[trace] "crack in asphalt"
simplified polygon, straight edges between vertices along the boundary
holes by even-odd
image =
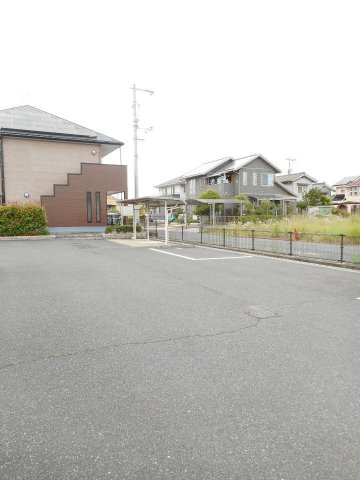
[[[253,314],[246,312],[251,318],[256,318],[255,322],[246,326],[236,329],[218,332],[211,334],[198,334],[186,335],[161,339],[157,339],[144,341],[139,341],[119,343],[104,345],[86,349],[73,352],[46,355],[25,361],[14,362],[0,366],[0,370],[6,370],[21,365],[25,365],[48,359],[52,359],[75,356],[109,349],[127,346],[140,346],[159,343],[167,343],[175,341],[186,340],[194,338],[205,338],[216,337],[230,334],[234,334],[246,329],[255,328],[259,325],[262,318],[270,318],[268,317],[264,317],[260,318]],[[275,314],[274,316],[279,316]]]

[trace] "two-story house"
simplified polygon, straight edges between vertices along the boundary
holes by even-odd
[[[319,182],[314,178],[304,172],[299,172],[297,173],[292,173],[285,175],[277,175],[276,178],[284,185],[296,195],[298,200],[302,200],[303,194],[307,192],[311,189],[316,188],[327,195],[331,196],[332,191],[331,187],[324,182]]]
[[[353,213],[360,210],[360,175],[355,175],[357,176],[345,177],[334,184],[335,191],[335,195],[333,198],[333,205],[340,209],[343,209],[349,213]]]
[[[37,202],[44,206],[47,214],[49,227],[55,231],[57,228],[84,231],[103,231],[107,223],[106,211],[107,197],[108,193],[121,193],[126,199],[127,193],[127,167],[122,165],[105,164],[104,157],[122,146],[123,142],[31,106],[27,105],[0,111],[0,204]]]
[[[204,163],[181,176],[157,186],[160,194],[176,194],[176,189],[179,189],[179,198],[186,201],[197,198],[204,191],[210,189],[218,191],[223,199],[231,199],[240,194],[246,195],[253,204],[257,205],[263,200],[269,200],[275,202],[280,208],[286,214],[288,203],[295,203],[297,199],[295,195],[275,177],[275,173],[280,173],[279,169],[261,154],[255,154],[250,156],[239,158],[227,157]],[[224,213],[226,215],[234,215],[234,206],[227,204]]]

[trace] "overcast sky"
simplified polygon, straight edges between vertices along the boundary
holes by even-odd
[[[28,104],[114,137],[124,142],[123,161],[129,167],[129,195],[133,196],[133,173],[132,84],[156,91],[154,96],[138,93],[140,127],[154,127],[139,145],[139,182],[141,195],[153,193],[154,185],[186,172],[201,163],[228,156],[237,158],[255,153],[262,154],[287,174],[287,158],[296,158],[291,167],[293,172],[304,171],[319,180],[331,184],[345,176],[360,174],[359,147],[360,76],[359,57],[360,35],[358,1],[344,0],[252,0],[186,1],[158,0],[46,1],[34,0],[1,2],[1,30],[0,109]]]

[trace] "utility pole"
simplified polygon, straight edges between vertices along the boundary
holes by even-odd
[[[292,158],[287,158],[288,164],[288,173],[290,176],[291,172],[291,162],[295,162],[296,160],[295,158],[291,159]]]
[[[138,138],[137,131],[139,127],[138,123],[139,121],[137,117],[137,105],[136,92],[139,91],[146,92],[153,96],[154,91],[150,90],[137,88],[134,83],[132,87],[133,93],[133,117],[134,139],[134,185],[135,191],[134,197],[137,198],[139,194],[138,183],[138,159],[137,146]]]

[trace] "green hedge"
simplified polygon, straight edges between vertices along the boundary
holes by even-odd
[[[133,232],[133,226],[131,225],[116,225],[112,226],[107,226],[105,232],[106,233],[124,233]],[[141,232],[142,229],[140,225],[136,225],[136,230],[137,232]]]
[[[21,236],[46,235],[49,233],[47,229],[47,218],[45,208],[38,204],[25,204],[15,203],[2,206],[0,206],[0,236]]]

